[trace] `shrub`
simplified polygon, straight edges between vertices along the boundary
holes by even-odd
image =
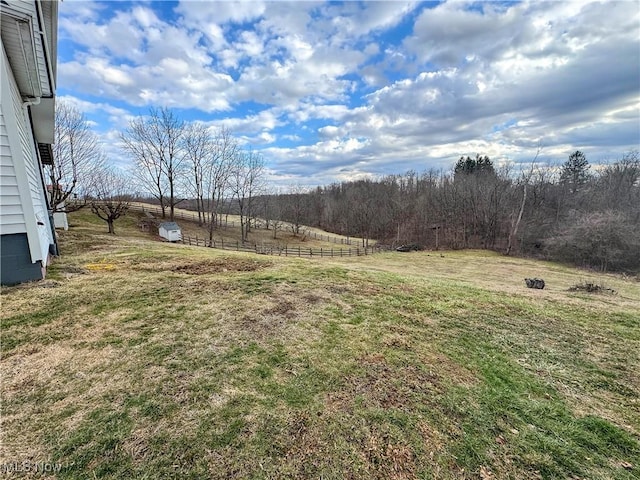
[[[640,271],[640,227],[623,213],[610,211],[579,214],[573,219],[567,222],[556,235],[548,239],[545,243],[547,253],[551,259],[575,263],[579,265],[597,268],[603,271],[609,270],[616,271]]]

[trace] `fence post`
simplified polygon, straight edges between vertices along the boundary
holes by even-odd
[[[320,255],[322,259],[323,256],[323,249],[321,246],[320,251]]]

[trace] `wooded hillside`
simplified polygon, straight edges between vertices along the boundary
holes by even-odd
[[[534,255],[604,270],[637,271],[640,267],[640,156],[637,151],[628,153],[619,160],[599,168],[591,167],[582,152],[576,150],[560,168],[533,163],[516,175],[510,168],[496,169],[487,157],[461,158],[455,166],[452,173],[432,170],[387,176],[378,180],[364,180],[341,183],[319,188],[309,193],[296,193],[262,198],[259,215],[271,216],[275,210],[287,221],[315,226],[340,234],[371,238],[392,244],[418,243],[427,248],[484,248],[512,254]]]

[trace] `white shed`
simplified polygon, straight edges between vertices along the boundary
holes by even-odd
[[[67,214],[64,210],[65,208],[65,202],[61,202],[57,207],[64,211],[53,212],[54,228],[58,229],[61,228],[67,231],[69,228]],[[52,187],[47,185],[47,190],[49,191],[50,201],[53,195],[51,191]]]
[[[174,222],[164,222],[159,225],[159,235],[167,240],[171,242],[182,241],[182,236],[180,227]]]
[[[67,215],[65,212],[55,212],[53,215],[54,223],[54,227],[57,228],[61,228],[65,230],[65,231],[69,229],[69,227]]]

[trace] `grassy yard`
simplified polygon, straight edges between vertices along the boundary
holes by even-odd
[[[2,438],[0,464],[45,463],[60,465],[59,479],[245,479],[347,479],[482,478],[632,479],[640,476],[640,281],[611,275],[591,274],[555,264],[510,258],[484,252],[437,252],[389,253],[349,259],[302,260],[252,255],[156,242],[137,230],[132,217],[117,221],[115,238],[104,234],[105,227],[83,214],[70,218],[75,227],[62,234],[62,253],[43,282],[2,289]],[[588,279],[616,290],[616,295],[571,292],[567,289]],[[525,289],[523,277],[544,277],[546,290]],[[11,472],[9,478],[42,477],[39,472]]]

